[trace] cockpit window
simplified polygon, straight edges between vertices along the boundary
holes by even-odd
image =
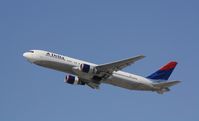
[[[33,53],[35,52],[31,50],[27,52]]]

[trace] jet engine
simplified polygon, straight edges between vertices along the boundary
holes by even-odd
[[[77,85],[85,85],[85,83],[80,80],[79,79],[77,76],[67,75],[65,78],[64,82],[70,84],[71,84],[74,85],[72,84]]]
[[[81,64],[80,66],[80,70],[85,73],[90,73],[95,74],[97,72],[96,68],[90,65],[86,64]]]

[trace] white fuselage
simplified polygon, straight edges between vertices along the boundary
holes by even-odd
[[[76,59],[61,55],[46,51],[40,50],[31,50],[33,51],[25,52],[23,55],[26,59],[32,63],[37,64],[37,65],[63,72],[68,73],[79,76],[81,76],[76,74],[73,69],[74,67],[78,67],[83,63],[88,64],[94,66],[98,66],[95,64],[84,61]],[[133,74],[121,71],[116,71],[118,72],[113,72],[113,74],[107,79],[102,82],[103,83],[105,83],[128,89],[135,90],[147,90],[154,91],[153,82],[150,80],[146,78]],[[80,75],[83,76],[85,75]]]

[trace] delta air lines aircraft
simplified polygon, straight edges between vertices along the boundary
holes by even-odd
[[[121,60],[109,63],[99,65],[84,61],[72,58],[51,52],[40,50],[31,50],[29,51],[24,53],[23,56],[30,62],[37,65],[48,68],[67,73],[71,74],[66,76],[64,82],[70,84],[83,85],[87,85],[92,88],[95,89],[99,89],[100,84],[104,83],[132,90],[153,91],[162,94],[171,90],[168,88],[172,86],[180,82],[181,81],[168,81],[168,80],[170,76],[177,64],[177,62],[173,61],[170,62],[152,74],[146,77],[144,77],[129,73],[121,71],[124,68],[130,65],[135,63],[137,61],[144,58],[146,56],[141,55],[134,57]]]

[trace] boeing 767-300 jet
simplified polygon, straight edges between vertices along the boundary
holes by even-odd
[[[141,55],[134,57],[122,60],[104,64],[99,65],[84,61],[72,58],[51,52],[40,50],[31,50],[29,51],[24,53],[23,55],[28,61],[37,65],[52,69],[63,72],[71,74],[66,76],[64,82],[66,83],[80,85],[87,85],[92,88],[94,89],[98,89],[101,83],[111,84],[112,85],[132,90],[153,91],[158,92],[156,93],[162,94],[169,91],[169,87],[173,86],[180,82],[181,81],[168,81],[168,80],[170,76],[177,64],[177,62],[173,61],[170,62],[152,74],[146,77],[144,77],[129,73],[121,71],[124,68],[128,66],[145,57],[145,56]]]

